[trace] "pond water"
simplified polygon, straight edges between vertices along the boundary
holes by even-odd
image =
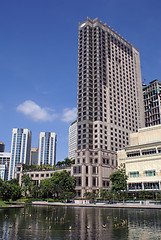
[[[30,239],[35,240],[65,239],[68,240],[73,239],[88,240],[98,240],[96,239],[105,240],[124,240],[128,239],[129,240],[133,239],[138,240],[161,240],[161,210],[123,209],[108,209],[104,208],[76,207],[67,207],[61,206],[57,207],[53,206],[31,206],[29,205],[24,208],[6,209],[0,209],[0,239],[7,240],[17,240],[21,239],[26,240]]]

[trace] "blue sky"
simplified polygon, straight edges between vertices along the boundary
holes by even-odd
[[[67,0],[1,0],[0,3],[0,103],[0,140],[6,144],[6,151],[10,151],[12,128],[29,128],[32,132],[32,147],[38,147],[38,142],[39,132],[44,131],[51,131],[57,133],[57,161],[62,160],[68,155],[68,129],[71,123],[76,117],[77,95],[77,72],[78,42],[78,23],[84,21],[88,16],[92,19],[97,17],[103,22],[109,25],[137,48],[140,52],[142,77],[147,83],[155,79],[161,80],[161,1],[157,0],[92,0]]]

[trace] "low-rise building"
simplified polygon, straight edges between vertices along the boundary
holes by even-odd
[[[32,170],[24,171],[23,166],[23,164],[19,164],[16,166],[15,173],[15,180],[16,178],[21,186],[21,179],[23,174],[29,175],[36,184],[36,185],[40,185],[40,181],[48,178],[51,178],[55,172],[60,172],[64,170],[66,170],[70,175],[71,173],[71,167],[67,168],[58,169],[54,170],[34,170],[34,171]]]
[[[160,187],[161,179],[161,125],[157,125],[155,126],[139,129],[137,133],[130,133],[130,145],[124,148],[124,150],[118,151],[118,165],[124,164],[126,169],[126,173],[128,177],[127,184],[127,190],[132,191],[148,190],[149,191],[157,190],[161,190],[161,185]]]

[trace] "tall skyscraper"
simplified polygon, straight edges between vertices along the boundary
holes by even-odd
[[[139,127],[144,127],[144,112],[141,77],[140,63],[140,59],[138,50],[108,26],[97,19],[92,20],[88,18],[83,23],[79,23],[78,69],[78,85],[77,108],[77,122],[78,126],[76,159],[75,164],[72,168],[73,173],[76,178],[76,190],[77,196],[83,197],[84,193],[88,191],[98,192],[103,187],[109,188],[109,176],[117,166],[116,151],[128,145],[129,141],[129,133],[137,131]]]
[[[161,124],[161,107],[160,109],[161,103],[161,82],[156,79],[156,80],[151,81],[147,87],[146,85],[143,89],[144,100],[145,116],[145,126],[147,127],[156,125]]]
[[[38,148],[33,147],[31,148],[30,157],[30,165],[38,165]]]
[[[39,166],[50,164],[50,166],[54,166],[56,163],[56,144],[57,138],[55,133],[51,132],[41,132],[39,136],[39,142],[38,159],[38,165],[41,165]]]
[[[20,163],[27,164],[29,164],[30,158],[31,140],[32,134],[30,130],[26,129],[18,128],[14,128],[12,132],[11,152],[11,160],[9,170],[9,180],[13,179],[14,178],[15,170],[15,166]]]
[[[69,139],[68,154],[68,158],[73,159],[75,159],[75,152],[77,149],[77,121],[75,121],[70,125],[69,130]]]

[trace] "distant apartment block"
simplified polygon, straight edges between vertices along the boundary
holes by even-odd
[[[0,152],[0,178],[3,180],[8,180],[9,167],[10,165],[11,153],[5,152]]]
[[[57,138],[56,133],[50,132],[41,132],[39,136],[39,141],[38,158],[38,165],[42,166],[43,165],[47,165],[54,166],[56,163],[56,146]]]
[[[125,165],[126,173],[128,177],[127,184],[128,185],[127,190],[130,191],[139,191],[143,190],[150,191],[161,191],[161,125],[152,126],[140,129],[137,133],[130,133],[130,145],[124,148],[126,150],[120,150],[117,155],[118,157],[118,164],[121,165],[121,164]]]
[[[0,143],[0,152],[4,152],[5,150],[5,144],[1,142]]]
[[[156,125],[161,124],[161,82],[156,79],[156,80],[151,81],[148,86],[143,87],[144,102],[145,114],[145,126],[147,127]]]
[[[38,148],[33,147],[31,148],[30,157],[30,165],[38,165]]]
[[[11,158],[9,170],[9,179],[10,181],[13,177],[14,179],[15,170],[15,166],[20,163],[27,164],[29,164],[30,159],[31,141],[32,134],[30,130],[26,129],[18,128],[14,128],[12,132],[11,152]]]
[[[77,121],[74,121],[69,128],[69,139],[68,154],[68,158],[71,159],[75,159],[75,153],[77,149]]]

